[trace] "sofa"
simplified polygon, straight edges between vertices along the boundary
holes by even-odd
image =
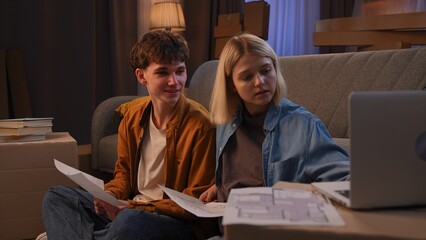
[[[294,102],[305,107],[321,119],[336,142],[349,152],[348,98],[351,92],[357,91],[398,90],[426,90],[426,48],[411,48],[407,49],[325,54],[279,57],[279,62],[288,90],[288,98]],[[113,172],[115,162],[117,158],[116,146],[117,142],[117,131],[121,118],[115,111],[118,106],[140,96],[117,96],[106,100],[97,107],[92,118],[92,133],[91,137],[92,153],[92,168],[105,172]],[[186,95],[202,104],[208,109],[210,97],[214,81],[218,60],[212,60],[204,63],[197,68],[192,77],[186,90]]]

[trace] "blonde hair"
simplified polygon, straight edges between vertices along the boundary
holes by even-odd
[[[227,122],[235,116],[239,106],[241,103],[241,99],[237,92],[233,91],[232,78],[233,69],[238,61],[243,55],[250,54],[255,54],[264,57],[270,58],[276,71],[277,81],[277,87],[272,100],[275,105],[279,105],[281,97],[286,97],[286,85],[280,69],[280,65],[277,57],[274,51],[266,41],[252,34],[244,33],[233,37],[227,42],[223,49],[219,59],[214,85],[210,101],[210,112],[212,122],[216,124],[223,124]]]

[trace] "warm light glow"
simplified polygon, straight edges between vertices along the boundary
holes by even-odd
[[[152,5],[151,10],[151,21],[150,30],[155,30],[164,29],[174,31],[184,31],[186,28],[185,21],[181,5],[179,2],[157,2]]]

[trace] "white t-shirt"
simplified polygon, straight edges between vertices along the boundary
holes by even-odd
[[[163,199],[163,190],[157,185],[159,184],[163,186],[165,185],[163,166],[164,162],[164,155],[166,144],[166,129],[158,130],[152,120],[152,111],[149,118],[149,126],[143,140],[138,172],[138,190],[141,193],[134,197],[134,200],[144,202]]]

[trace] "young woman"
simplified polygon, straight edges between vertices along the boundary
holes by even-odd
[[[265,41],[256,36],[249,34],[243,34],[231,38],[225,46],[220,57],[210,105],[212,123],[217,124],[216,141],[216,184],[201,195],[200,199],[207,202],[215,200],[225,203],[232,188],[263,186],[271,186],[279,181],[286,181],[308,183],[319,181],[335,181],[344,180],[349,177],[349,162],[347,153],[334,142],[327,130],[320,120],[306,109],[286,99],[286,87],[275,52]]]

